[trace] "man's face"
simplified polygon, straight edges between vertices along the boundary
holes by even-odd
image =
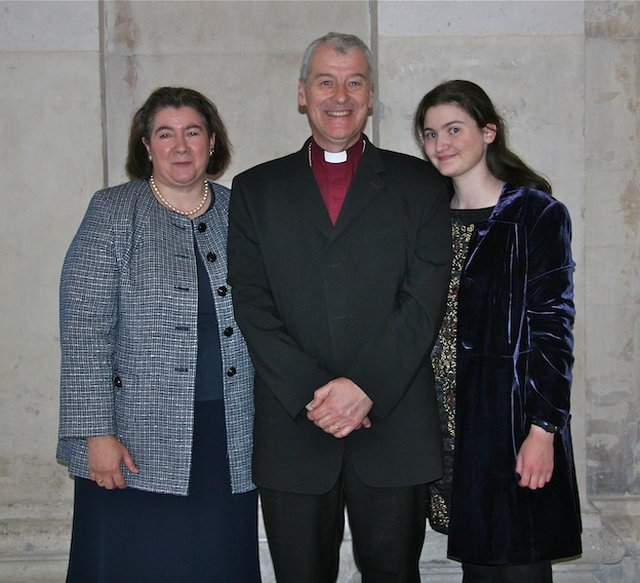
[[[367,61],[365,55],[360,49],[355,48],[342,55],[327,44],[323,44],[317,48],[311,60],[310,73],[306,83],[299,81],[298,90],[298,101],[300,106],[306,108],[314,139],[320,147],[327,151],[334,152],[344,151],[357,142],[365,125],[368,114],[373,105],[373,90],[370,83]]]

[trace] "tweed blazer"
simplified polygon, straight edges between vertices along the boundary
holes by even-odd
[[[227,272],[226,249],[229,190],[210,182],[213,201],[209,211],[192,221],[169,211],[156,202],[146,181],[138,180],[95,193],[63,264],[60,294],[61,380],[58,459],[68,465],[71,474],[88,478],[86,437],[113,433],[128,449],[141,473],[123,472],[128,485],[146,491],[187,495],[190,475],[197,351],[197,316],[198,296],[196,252],[200,253],[210,278],[218,321],[224,377],[223,385],[229,460],[233,492],[244,492],[253,488],[250,471],[253,418],[253,370],[242,335],[234,322],[230,288],[226,281]]]

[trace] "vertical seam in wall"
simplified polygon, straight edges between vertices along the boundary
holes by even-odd
[[[98,4],[99,18],[98,22],[99,30],[99,63],[100,68],[99,75],[100,79],[101,113],[102,147],[102,168],[103,174],[102,179],[103,189],[108,186],[107,182],[109,173],[109,166],[107,141],[107,106],[106,83],[106,23],[105,4],[104,0],[98,0]]]
[[[372,140],[374,144],[379,145],[379,114],[378,83],[379,77],[378,73],[379,67],[378,25],[378,0],[369,0],[370,28],[370,46],[374,61],[373,79],[374,87],[374,103],[372,115]]]

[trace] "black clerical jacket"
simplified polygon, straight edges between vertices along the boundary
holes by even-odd
[[[237,176],[233,182],[228,249],[229,271],[237,320],[246,338],[256,370],[253,480],[260,486],[281,491],[314,494],[326,493],[337,481],[345,451],[348,447],[359,478],[370,486],[397,487],[429,482],[442,475],[442,446],[429,352],[441,320],[450,271],[450,225],[447,190],[444,181],[428,163],[413,157],[378,149],[368,142],[335,226],[331,223],[309,163],[308,143],[297,153],[260,165]],[[372,398],[371,428],[356,430],[345,439],[336,439],[307,420],[305,405],[311,401],[315,390],[336,377],[349,377]]]

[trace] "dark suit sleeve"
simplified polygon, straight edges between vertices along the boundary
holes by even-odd
[[[418,227],[412,259],[399,292],[398,308],[391,314],[386,324],[363,348],[351,367],[347,376],[363,389],[374,402],[372,414],[384,418],[391,413],[429,357],[429,353],[442,319],[450,275],[451,263],[451,228],[448,196],[444,182],[430,167],[413,186],[421,191],[427,202]]]
[[[294,418],[304,411],[305,405],[313,399],[313,392],[334,378],[334,374],[322,367],[318,361],[304,353],[297,341],[288,334],[275,304],[252,217],[248,209],[241,178],[236,178],[233,183],[229,215],[229,239],[228,243],[229,283],[232,289],[236,320],[244,335],[259,378],[263,380],[290,415]]]

